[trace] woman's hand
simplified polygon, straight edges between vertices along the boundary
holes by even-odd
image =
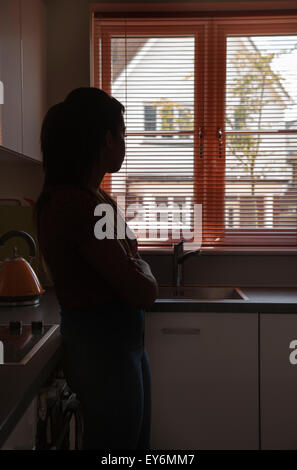
[[[127,240],[130,248],[131,253],[134,258],[139,258],[138,247],[138,243],[136,238],[134,239],[129,239],[127,236]]]
[[[138,244],[137,239],[134,233],[130,228],[126,222],[126,235],[127,233],[126,239],[130,248],[131,253],[134,258],[139,258],[138,249]],[[134,235],[134,239],[133,237]]]
[[[136,308],[141,308],[148,309],[154,302],[158,294],[158,287],[157,282],[150,269],[149,265],[139,257],[128,256],[121,240],[103,238],[105,239],[99,240],[92,236],[83,243],[79,245],[79,250],[81,255],[98,273],[102,277],[112,286],[115,292],[128,304]]]
[[[142,272],[148,276],[150,276],[154,278],[155,279],[151,271],[149,264],[142,259],[143,258],[137,257],[139,258],[134,258],[133,260],[136,264],[141,270]]]

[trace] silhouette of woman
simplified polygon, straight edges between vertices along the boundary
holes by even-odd
[[[80,401],[84,424],[83,449],[150,449],[151,403],[151,379],[149,363],[144,344],[144,313],[155,301],[158,290],[157,283],[148,264],[139,256],[137,241],[127,226],[115,202],[100,186],[105,173],[114,173],[120,169],[125,156],[125,141],[124,106],[99,88],[78,88],[70,93],[64,101],[53,106],[46,114],[41,130],[41,147],[43,156],[44,186],[36,203],[34,212],[40,250],[52,277],[60,307],[64,371],[68,383]],[[95,208],[101,203],[110,204],[114,212],[115,238],[96,238],[94,230],[98,217],[94,215]],[[124,223],[126,238],[117,238],[117,220]]]

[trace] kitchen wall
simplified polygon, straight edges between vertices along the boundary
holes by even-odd
[[[43,172],[41,164],[37,162],[28,160],[25,159],[16,155],[12,155],[11,152],[1,148],[0,151],[0,198],[21,198],[26,197],[35,200],[40,192],[43,180]]]
[[[253,253],[235,254],[209,254],[207,253],[187,259],[184,264],[184,280],[185,284],[195,284],[207,286],[233,286],[252,287],[256,286],[263,287],[296,287],[297,283],[297,258],[296,254],[259,254]],[[150,265],[160,284],[171,284],[173,280],[173,260],[171,254],[160,253],[158,254],[143,254],[142,256]]]
[[[23,204],[26,204],[24,197],[35,201],[41,190],[43,179],[43,173],[41,164],[37,161],[26,159],[15,154],[8,150],[0,148],[0,199],[14,198],[21,199]],[[0,235],[11,230],[23,230],[29,233],[36,239],[35,230],[32,217],[33,211],[28,202],[27,206],[4,206],[0,205]],[[29,252],[27,244],[22,238],[13,238],[4,245],[0,250],[0,261],[1,261],[12,254],[13,246],[17,245],[19,253],[29,261]],[[40,263],[38,258],[33,262],[33,266],[42,280],[44,280],[43,272],[39,268]]]
[[[48,86],[47,91],[48,107],[64,99],[67,94],[73,89],[78,87],[90,85],[89,36],[89,6],[87,0],[47,0],[47,74]]]

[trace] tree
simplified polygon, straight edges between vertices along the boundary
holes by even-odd
[[[272,93],[274,97],[274,104],[284,108],[290,98],[282,84],[282,78],[280,74],[275,73],[272,69],[272,63],[275,57],[280,54],[275,52],[264,53],[258,50],[251,39],[247,38],[248,44],[237,49],[235,53],[231,56],[228,66],[236,77],[232,82],[228,90],[226,116],[226,124],[228,129],[234,131],[249,131],[252,133],[246,134],[233,134],[228,137],[228,151],[237,161],[248,177],[251,185],[251,195],[254,196],[256,183],[260,175],[255,170],[258,157],[267,155],[272,156],[274,150],[265,151],[261,146],[261,134],[253,134],[253,131],[262,131],[264,124],[266,129],[269,125],[267,115],[264,119],[264,111],[266,106],[271,103]],[[262,166],[262,176],[265,170],[264,166]],[[281,53],[288,52],[287,50]]]

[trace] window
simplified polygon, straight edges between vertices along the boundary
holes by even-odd
[[[195,19],[127,19],[101,19],[94,17],[94,84],[101,87],[121,101],[126,107],[127,144],[125,160],[120,172],[104,177],[105,188],[112,196],[125,195],[125,210],[132,204],[143,209],[143,226],[152,229],[152,235],[142,232],[141,243],[152,245],[171,244],[198,230],[202,232],[202,246],[297,246],[297,17],[283,17]],[[195,206],[202,209],[202,230],[195,217]],[[135,229],[137,219],[132,215],[129,224]],[[159,235],[166,225],[168,237]],[[167,219],[162,216],[166,206]]]
[[[147,131],[156,131],[157,127],[157,111],[155,106],[153,105],[144,105],[144,130]]]
[[[185,105],[171,102],[167,99],[163,99],[149,105],[144,105],[144,131],[181,131],[190,130],[193,126],[193,111]],[[179,139],[187,138],[187,136],[183,134],[177,134],[176,136],[165,134],[158,137],[167,138],[175,137]],[[157,137],[156,133],[150,134],[152,135],[146,134],[150,137]]]

